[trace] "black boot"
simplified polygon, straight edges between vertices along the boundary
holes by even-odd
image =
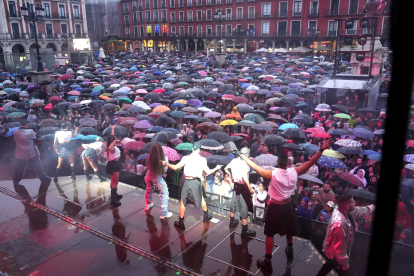
[[[87,181],[88,180],[91,180],[92,178],[88,172],[87,168],[86,171],[84,168],[84,172],[86,176]]]
[[[184,221],[184,218],[179,218],[179,220],[174,222],[174,226],[182,230],[185,230],[185,225],[183,221]]]
[[[96,172],[95,170],[95,173],[98,177],[101,183],[102,182],[106,181],[106,178],[102,176],[102,175],[98,169]]]
[[[72,180],[76,180],[75,173],[75,167],[73,166],[71,166],[71,178]]]
[[[255,237],[256,235],[256,234],[255,230],[252,230],[248,228],[248,225],[243,225],[242,227],[242,231],[241,235],[243,236],[250,237]]]
[[[287,247],[286,245],[285,252],[288,259],[293,259],[294,256],[293,251],[293,246],[288,245]]]
[[[121,201],[120,203],[117,198],[116,189],[111,188],[111,198],[110,205],[116,207],[121,205]]]
[[[234,217],[231,217],[230,219],[229,228],[236,228],[238,226],[239,222],[239,220]]]
[[[55,172],[54,179],[55,182],[58,182],[58,178],[60,170],[60,168],[57,168]]]
[[[263,258],[257,260],[257,266],[262,269],[269,272],[273,272],[272,264],[271,263],[271,259],[266,258],[266,256],[261,257]]]
[[[204,211],[204,215],[203,222],[207,222],[211,220],[212,219],[212,215],[208,212],[208,209],[205,213]]]
[[[117,188],[113,189],[115,190],[116,199],[119,200],[123,198],[123,196],[117,193]]]

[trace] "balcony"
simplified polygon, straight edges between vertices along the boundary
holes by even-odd
[[[175,8],[175,4],[170,3],[173,5],[169,5],[171,6],[168,8],[173,9]]]
[[[21,16],[20,11],[10,11],[12,12],[7,11],[7,17],[12,18],[20,18]]]
[[[281,18],[288,17],[288,13],[286,9],[285,11],[279,11],[279,17]]]
[[[355,13],[351,11],[353,13],[349,13],[349,10],[347,9],[338,9],[336,10],[324,10],[323,15],[326,16],[333,16],[346,15],[350,15],[354,16],[359,15],[363,15],[360,13]]]
[[[337,37],[337,31],[336,30],[334,31],[328,31],[327,36],[328,37]]]
[[[23,38],[23,34],[22,36],[21,34],[17,32],[15,33],[10,34],[11,39],[18,39]]]
[[[143,9],[143,6],[139,6],[138,9],[140,11],[144,10]]]
[[[187,20],[188,23],[189,21],[189,23],[193,22],[193,17],[189,17]]]
[[[179,22],[185,22],[185,19],[183,18],[179,18]]]
[[[154,18],[153,21],[153,23],[158,23],[159,21],[159,19],[158,18]]]
[[[196,4],[197,7],[201,7],[202,5],[202,1],[197,1]]]
[[[73,14],[73,19],[76,20],[83,20],[83,19],[82,15],[78,14]]]
[[[225,0],[225,4],[231,4],[234,2],[231,0]]]
[[[138,20],[134,19],[133,22],[133,24],[138,24]]]
[[[208,17],[207,16],[206,21],[212,21],[212,17]]]
[[[221,5],[224,3],[220,0],[216,0],[215,6],[216,5]]]
[[[200,17],[195,20],[198,22],[202,22],[203,21],[202,17]]]
[[[244,20],[244,16],[240,14],[237,14],[236,16],[236,20]]]
[[[148,3],[145,4],[145,9],[148,9],[146,10],[150,9],[150,4]]]
[[[211,0],[210,1],[206,1],[206,5],[205,3],[206,6],[211,6],[212,4]]]
[[[125,21],[124,24],[126,27],[130,26],[130,22],[129,21]]]
[[[125,9],[124,8],[123,13],[127,15],[128,13],[129,15],[129,9]]]
[[[151,23],[151,19],[149,18],[147,18],[146,21],[146,23]]]
[[[302,12],[293,12],[292,17],[301,17],[302,16]]]
[[[317,11],[310,11],[310,13],[308,15],[309,18],[315,18],[319,17],[319,12]]]
[[[47,33],[46,36],[46,38],[51,39],[55,38],[54,37],[53,33]]]
[[[184,3],[179,3],[178,6],[178,8],[184,8]]]
[[[176,19],[174,18],[170,18],[170,23],[177,23]]]
[[[75,33],[74,36],[75,34],[75,38],[82,38],[82,34],[80,33]]]
[[[137,7],[135,6],[136,7],[132,7],[133,12],[134,11],[137,11]]]
[[[166,18],[162,18],[161,21],[163,23],[167,23],[167,19]]]
[[[193,4],[191,3],[187,3],[186,7],[188,8],[192,8],[193,6]]]
[[[66,14],[62,13],[52,13],[52,19],[68,19],[68,16]]]
[[[131,38],[131,34],[126,34],[126,38]]]
[[[261,12],[257,12],[255,16],[256,16],[257,19],[260,19],[258,18],[262,19],[271,18],[275,18],[275,16],[272,16],[270,13],[264,14]]]
[[[232,20],[232,14],[226,14],[225,20],[230,21]]]
[[[256,0],[249,0],[246,2],[256,2]]]
[[[236,3],[240,4],[238,3],[244,3],[244,0],[236,0]]]

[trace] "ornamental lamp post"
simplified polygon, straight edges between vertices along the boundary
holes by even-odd
[[[320,34],[320,30],[319,28],[317,29],[314,27],[312,27],[312,30],[310,29],[307,30],[307,33],[308,37],[312,37],[313,39],[313,50],[315,50],[314,47],[315,37],[316,39],[319,34]]]
[[[40,46],[39,48],[37,33],[36,23],[40,22],[44,20],[44,8],[40,5],[38,3],[36,7],[34,7],[34,4],[26,3],[26,6],[24,5],[21,6],[21,11],[22,15],[24,18],[28,23],[33,25],[33,30],[35,38],[36,47],[37,55],[37,72],[41,72],[45,70],[41,61],[41,57],[39,51]]]
[[[219,10],[218,11],[214,13],[214,17],[217,22],[220,26],[220,37],[221,35],[221,28],[223,24],[222,23],[223,19],[224,21],[226,17],[226,13],[221,11],[221,9]],[[219,48],[219,53],[222,53],[221,46],[221,39],[219,39],[219,46],[218,44]]]

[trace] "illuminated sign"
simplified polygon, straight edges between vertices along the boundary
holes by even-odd
[[[73,46],[75,51],[85,50],[89,50],[91,49],[90,45],[90,41],[89,39],[85,39],[81,38],[83,39],[73,39]]]

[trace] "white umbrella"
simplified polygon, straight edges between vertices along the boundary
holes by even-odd
[[[146,110],[151,110],[151,109],[147,104],[142,101],[134,101],[132,104],[136,106],[138,106]]]
[[[259,48],[261,49],[256,50],[256,52],[269,52],[269,49],[263,48]]]
[[[101,47],[99,51],[98,58],[100,59],[102,59],[106,58],[103,48]]]
[[[273,52],[280,53],[286,53],[289,51],[283,48],[280,48],[275,51]]]
[[[130,44],[130,52],[133,53],[134,51],[133,52],[133,47],[131,43]]]

